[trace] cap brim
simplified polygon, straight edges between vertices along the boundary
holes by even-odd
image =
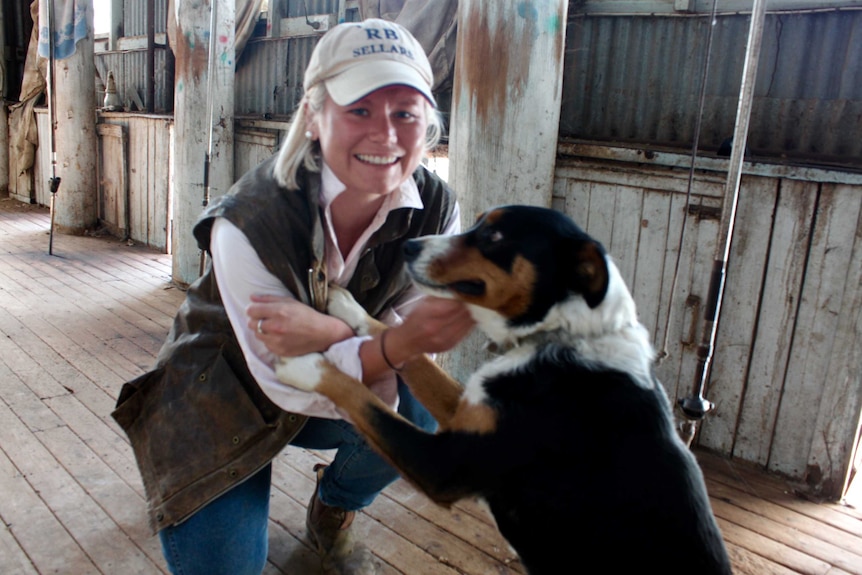
[[[355,102],[374,91],[387,86],[401,85],[413,88],[422,94],[436,108],[436,102],[432,94],[427,80],[416,70],[408,65],[393,61],[378,61],[354,65],[335,76],[324,80],[327,91],[334,102],[342,107]]]

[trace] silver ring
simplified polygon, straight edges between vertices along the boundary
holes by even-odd
[[[265,334],[265,333],[262,328],[262,322],[264,321],[262,317],[261,319],[258,320],[257,325],[257,332],[260,334]]]

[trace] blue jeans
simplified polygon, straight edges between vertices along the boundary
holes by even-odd
[[[271,463],[259,472],[202,508],[184,522],[164,529],[159,533],[163,552],[170,570],[175,575],[259,575],[264,568],[268,551],[267,529],[271,480]],[[325,504],[356,511],[369,505],[384,488],[398,478],[399,474],[368,446],[353,426],[342,420],[311,418],[290,444],[301,447],[315,449],[337,449],[335,456],[323,475],[318,496]],[[399,379],[399,413],[422,429],[433,432],[438,425],[431,415],[412,395]]]

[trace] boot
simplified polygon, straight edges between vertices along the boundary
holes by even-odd
[[[356,512],[326,505],[318,498],[319,486],[326,466],[318,463],[314,468],[317,479],[314,493],[308,506],[306,524],[310,538],[322,560],[323,571],[325,575],[375,575],[379,572],[373,556],[366,546],[356,540],[350,528]]]

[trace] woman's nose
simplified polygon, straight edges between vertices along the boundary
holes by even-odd
[[[393,141],[397,139],[395,125],[391,118],[387,115],[381,115],[375,119],[372,125],[371,136],[378,141]]]

